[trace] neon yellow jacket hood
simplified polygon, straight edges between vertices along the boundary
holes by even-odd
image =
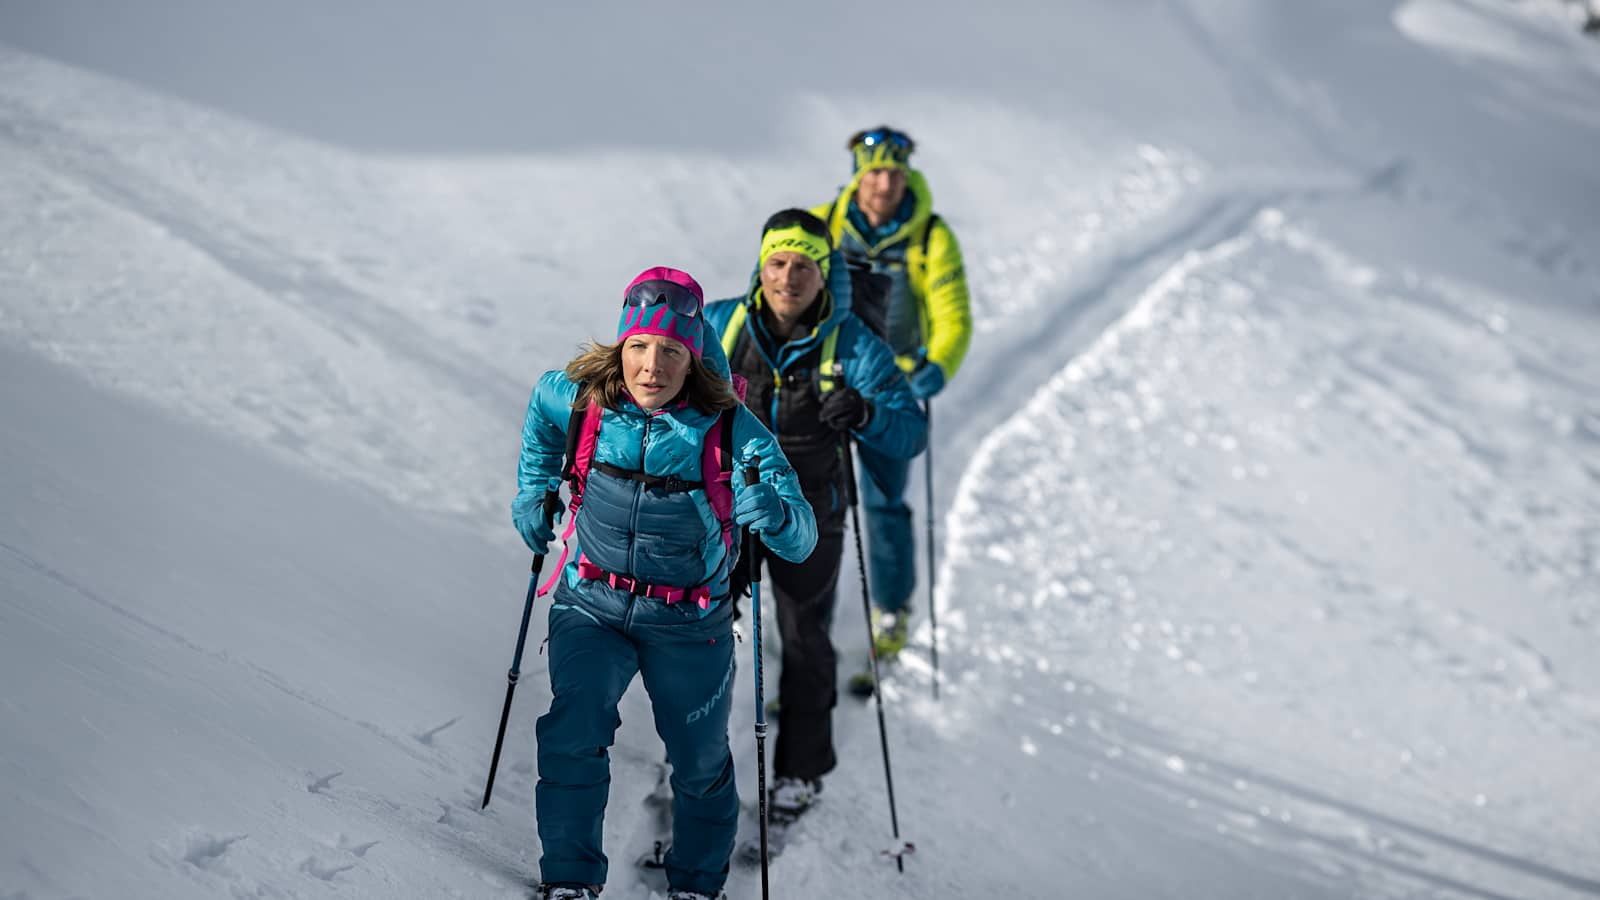
[[[907,186],[914,200],[914,213],[897,231],[873,245],[850,223],[847,213],[863,173],[858,171],[833,202],[816,207],[812,211],[826,222],[836,246],[846,230],[875,257],[890,247],[904,244],[910,298],[916,305],[928,360],[940,365],[947,380],[954,376],[970,346],[972,326],[969,294],[961,251],[954,235],[946,223],[934,214],[931,193],[925,178],[918,170],[907,168]],[[912,356],[899,356],[899,367],[909,371],[918,361]]]

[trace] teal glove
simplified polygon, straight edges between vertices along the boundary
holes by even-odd
[[[735,506],[734,513],[735,522],[756,532],[774,532],[780,530],[786,522],[787,515],[776,488],[770,484],[759,482],[744,488]]]
[[[544,513],[544,496],[529,494],[525,502],[520,495],[517,503],[513,504],[513,524],[530,550],[539,555],[547,554],[550,543],[556,539],[554,523],[562,520],[566,507],[557,495],[553,512],[547,519]],[[560,479],[552,479],[548,490],[553,492],[559,489]]]
[[[542,515],[535,515],[530,517],[514,518],[514,524],[528,548],[538,555],[547,555],[550,543],[556,539],[553,524],[545,520]]]

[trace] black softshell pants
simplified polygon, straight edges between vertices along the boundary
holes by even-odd
[[[764,558],[777,610],[782,653],[774,773],[778,777],[818,778],[836,767],[831,718],[837,698],[837,659],[829,634],[835,605],[844,537],[842,530],[820,533],[815,549],[803,563],[790,563],[767,553]]]

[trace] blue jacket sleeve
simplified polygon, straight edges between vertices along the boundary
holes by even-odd
[[[927,430],[926,416],[914,396],[889,347],[853,315],[840,323],[840,342],[850,350],[840,354],[846,383],[862,394],[872,405],[873,413],[867,425],[855,434],[860,442],[885,455],[910,460],[926,448]]]
[[[761,534],[762,542],[780,557],[790,562],[799,563],[809,557],[816,543],[817,533],[814,511],[803,495],[798,478],[773,436],[753,413],[741,405],[736,412],[734,422],[734,438],[740,469],[733,478],[736,504],[744,488],[743,470],[753,455],[760,455],[760,480],[775,486],[786,513],[784,525],[778,531]]]
[[[522,432],[522,444],[518,472],[518,492],[512,503],[513,522],[523,519],[537,510],[551,478],[559,478],[564,461],[566,446],[566,430],[571,416],[571,406],[577,395],[578,385],[568,380],[562,370],[551,370],[542,376],[531,395]]]

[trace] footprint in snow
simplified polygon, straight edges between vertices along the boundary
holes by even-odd
[[[377,841],[358,842],[341,833],[338,837],[334,849],[340,850],[359,858],[364,858],[369,850],[381,842]]]
[[[299,868],[303,872],[326,882],[331,882],[339,874],[354,868],[357,864],[353,862],[327,862],[314,856],[304,859]]]
[[[323,793],[327,791],[334,779],[342,776],[343,772],[339,770],[324,776],[316,777],[314,781],[307,786],[307,790],[311,793],[316,794]]]
[[[221,836],[200,832],[189,835],[186,839],[182,860],[199,869],[212,870],[220,863],[232,845],[247,838],[248,834],[241,834]]]
[[[413,735],[414,739],[426,746],[433,746],[435,736],[459,722],[461,716],[456,716],[440,725],[419,734]]]

